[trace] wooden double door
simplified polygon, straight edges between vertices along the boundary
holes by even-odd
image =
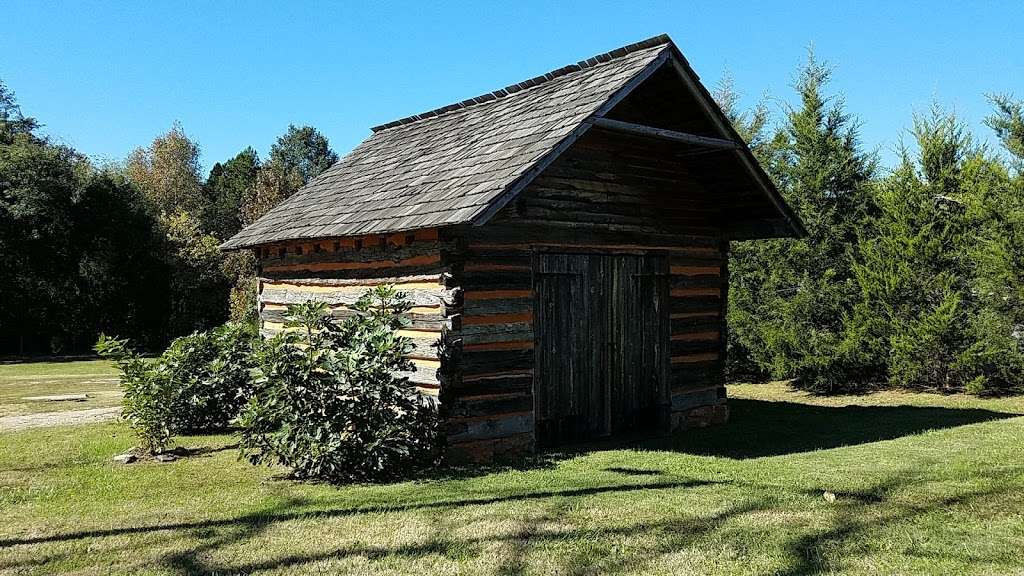
[[[538,252],[534,258],[535,369],[534,388],[537,443],[542,446],[590,440],[642,429],[666,429],[670,403],[668,385],[669,308],[668,257],[658,254],[559,253]]]

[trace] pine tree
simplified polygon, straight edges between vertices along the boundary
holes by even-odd
[[[856,307],[849,345],[860,350],[864,362],[876,367],[881,377],[894,386],[947,388],[957,383],[953,365],[965,338],[962,328],[970,305],[961,250],[964,232],[963,203],[960,192],[961,171],[966,158],[977,151],[962,122],[934,106],[929,115],[915,117],[913,132],[918,148],[916,159],[906,148],[901,153],[901,164],[875,187],[875,200],[879,210],[871,222],[870,236],[862,237],[858,246],[856,270],[862,298]]]
[[[986,123],[996,134],[1007,151],[1015,157],[1018,163],[1017,170],[1024,170],[1024,101],[1015,100],[1009,95],[996,94],[989,96],[989,100],[995,109],[995,113],[986,119]]]
[[[851,351],[843,347],[846,320],[858,293],[850,253],[867,215],[875,211],[868,188],[876,169],[875,157],[861,151],[856,122],[846,111],[841,99],[823,94],[832,72],[828,66],[817,61],[812,52],[800,73],[796,87],[801,105],[787,110],[785,123],[761,153],[767,167],[789,204],[799,213],[808,231],[807,238],[761,242],[757,244],[735,243],[730,264],[730,362],[734,367],[733,356],[748,353],[753,364],[774,378],[797,378],[798,385],[819,390],[832,390],[856,385],[864,378]]]
[[[297,190],[331,166],[337,161],[338,156],[330,147],[328,140],[315,128],[308,126],[298,127],[290,124],[287,132],[278,138],[272,147],[267,161],[258,172],[255,185],[243,200],[241,210],[241,221],[245,224],[253,222],[272,208],[294,194]]]
[[[254,148],[248,147],[224,164],[216,163],[211,170],[204,187],[207,203],[203,216],[203,226],[205,230],[221,240],[227,240],[242,228],[241,211],[242,200],[250,195],[255,187],[260,164],[259,158]]]

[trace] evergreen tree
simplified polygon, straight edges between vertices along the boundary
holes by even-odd
[[[245,224],[253,222],[272,208],[289,197],[300,188],[339,160],[337,154],[330,148],[328,140],[314,128],[309,126],[297,127],[290,124],[287,132],[278,138],[272,147],[267,161],[258,172],[256,185],[242,202],[241,220]]]
[[[217,162],[211,170],[204,187],[207,200],[206,210],[203,215],[203,229],[221,240],[226,240],[242,229],[241,208],[243,199],[252,193],[255,186],[260,165],[258,156],[253,148],[248,147],[237,155],[223,164]]]
[[[986,119],[986,124],[993,129],[1007,151],[1015,157],[1018,163],[1018,170],[1024,169],[1024,102],[1015,100],[1010,95],[990,95],[989,100],[995,108],[995,113]]]
[[[9,90],[2,80],[0,80],[0,144],[11,144],[16,135],[33,135],[39,124],[35,119],[23,115],[13,92]]]
[[[973,392],[1008,389],[1021,385],[1023,361],[1018,341],[1021,289],[1014,282],[1021,279],[1019,265],[1007,256],[1021,247],[1021,234],[1013,229],[1024,222],[1019,195],[1013,192],[1007,168],[976,143],[961,120],[935,106],[928,115],[915,117],[913,132],[917,146],[916,157],[904,149],[900,166],[875,187],[879,213],[873,220],[873,234],[859,243],[857,273],[863,296],[855,314],[853,344],[872,351],[872,361],[886,368],[889,385],[947,390],[965,388]]]
[[[68,331],[66,324],[74,318],[76,297],[74,252],[71,240],[74,226],[73,205],[83,183],[84,159],[69,148],[52,144],[27,128],[30,124],[15,114],[13,123],[0,118],[0,132],[4,139],[0,143],[0,255],[0,330],[7,347],[22,351],[50,351],[61,348]]]
[[[913,132],[918,148],[916,159],[903,149],[901,164],[875,187],[875,198],[879,211],[871,220],[870,236],[862,237],[857,248],[857,278],[861,291],[861,301],[857,304],[848,345],[860,351],[862,362],[875,368],[881,380],[902,387],[948,387],[958,384],[954,364],[966,338],[964,331],[966,315],[971,305],[966,279],[970,276],[963,259],[965,224],[960,184],[965,159],[978,152],[964,125],[953,116],[934,107],[929,115],[915,117]]]
[[[85,157],[36,133],[39,123],[22,115],[12,94],[0,82],[0,254],[0,301],[0,352],[46,353],[86,351],[100,329],[110,329],[148,344],[156,343],[163,328],[167,305],[162,288],[167,282],[154,223],[135,188],[110,171],[95,169]]]
[[[158,350],[164,345],[168,313],[170,272],[164,257],[164,239],[138,190],[112,169],[93,171],[79,195],[73,209],[74,227],[72,243],[77,253],[77,283],[80,300],[77,313],[72,316],[78,332],[82,337],[81,345],[90,346],[98,333],[116,334],[126,337],[150,350]]]
[[[734,370],[753,365],[774,378],[797,377],[798,385],[819,390],[832,390],[848,386],[867,375],[860,374],[854,351],[843,347],[845,324],[857,293],[849,247],[855,243],[865,217],[875,211],[868,187],[876,169],[875,157],[861,151],[856,122],[845,110],[843,100],[823,94],[832,70],[810,55],[800,74],[796,86],[801,105],[787,110],[784,126],[778,131],[761,155],[787,201],[802,218],[809,233],[805,239],[734,243],[730,267],[730,367]]]
[[[284,135],[280,136],[270,150],[269,164],[286,174],[296,189],[307,183],[334,164],[338,159],[337,155],[330,147],[328,140],[317,130],[310,126],[297,127],[290,124]]]
[[[764,102],[760,102],[752,109],[748,111],[740,108],[741,94],[736,90],[734,79],[728,71],[717,84],[712,94],[713,98],[740,136],[747,144],[755,155],[759,156],[766,146],[766,130],[770,116],[769,111]]]

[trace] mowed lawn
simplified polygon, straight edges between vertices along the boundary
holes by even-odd
[[[122,394],[118,385],[117,373],[110,361],[100,360],[86,361],[15,363],[0,364],[0,417],[116,406],[120,404]],[[26,400],[28,396],[85,394],[89,397],[84,401],[52,401]]]
[[[585,453],[551,455],[516,469],[473,469],[449,472],[414,482],[339,487],[295,482],[281,477],[282,470],[254,467],[238,460],[232,436],[184,437],[179,443],[199,453],[176,462],[115,465],[110,458],[134,445],[122,424],[95,424],[0,433],[0,574],[158,574],[724,574],[1024,574],[1024,417],[1024,400],[888,393],[854,397],[814,398],[775,384],[730,386],[733,413],[730,425],[680,435],[671,443],[651,443],[644,449],[596,447]]]

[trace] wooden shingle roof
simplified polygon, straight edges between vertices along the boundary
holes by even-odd
[[[529,177],[543,158],[557,154],[590,115],[610,106],[665,59],[673,48],[670,38],[663,35],[608,52],[521,83],[453,105],[378,126],[370,137],[321,175],[222,245],[224,249],[242,248],[280,241],[394,232],[472,222],[484,215],[517,182]]]

